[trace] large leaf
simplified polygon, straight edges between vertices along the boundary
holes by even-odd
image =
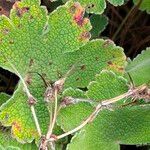
[[[123,108],[121,107],[113,111],[105,110],[101,111],[95,120],[91,123],[90,123],[74,136],[72,140],[67,149],[72,150],[80,149],[81,145],[83,150],[92,150],[90,149],[99,150],[120,150],[119,144],[145,144],[149,142],[150,138],[150,116],[149,118],[150,112],[149,113],[150,105],[140,106],[136,106]],[[93,81],[90,85],[87,94],[91,99],[103,99],[112,98],[125,92],[128,90],[125,79],[121,77],[117,76],[111,72],[106,71],[102,71],[100,75],[97,76],[96,81]],[[66,108],[61,110],[60,116],[58,118],[58,122],[66,132],[72,129],[82,123],[82,121],[86,119],[93,110],[93,107],[86,103],[80,103],[75,106],[69,106]]]
[[[90,37],[89,31],[91,27],[87,18],[83,18],[83,8],[78,4],[71,2],[66,3],[65,5],[58,8],[49,15],[48,16],[44,8],[39,6],[39,0],[25,0],[22,2],[17,2],[14,6],[11,12],[10,19],[4,16],[0,17],[0,65],[4,68],[15,73],[25,79],[28,84],[28,87],[33,96],[37,99],[36,112],[43,134],[45,134],[47,130],[49,119],[48,111],[45,105],[44,98],[45,87],[41,77],[37,74],[41,74],[46,81],[56,81],[70,70],[71,66],[75,65],[75,72],[66,81],[65,87],[86,87],[90,81],[94,79],[95,74],[100,72],[104,68],[112,70],[121,74],[124,72],[125,60],[126,58],[121,48],[116,46],[113,44],[108,44],[107,41],[101,40],[92,41],[86,44]],[[12,126],[12,130],[13,136],[21,142],[31,142],[34,138],[38,138],[38,134],[35,126],[29,106],[27,102],[28,99],[24,91],[23,85],[20,80],[18,88],[8,102],[1,107],[0,119],[4,126]]]
[[[10,20],[4,16],[0,16],[0,33],[1,45],[0,52],[1,56],[0,63],[2,67],[16,73],[17,69],[19,73],[22,77],[25,77],[28,71],[37,72],[43,74],[49,75],[50,79],[54,79],[58,78],[59,74],[58,75],[59,69],[57,69],[57,64],[53,63],[53,65],[50,64],[51,62],[59,57],[63,59],[60,55],[67,51],[72,51],[78,48],[89,40],[86,37],[84,41],[84,39],[80,38],[83,32],[90,30],[90,25],[88,22],[80,26],[74,19],[74,14],[70,12],[70,8],[74,4],[71,2],[66,4],[66,5],[59,8],[48,16],[46,15],[46,11],[36,3],[32,1],[25,1],[23,2],[17,2],[11,12],[11,20]],[[17,90],[14,95],[9,101],[9,102],[2,106],[1,110],[2,110],[0,118],[3,123],[8,126],[13,126],[12,130],[15,137],[22,142],[26,142],[27,141],[31,142],[33,138],[37,137],[37,133],[27,101],[27,97],[25,94],[21,84]],[[41,79],[39,76],[33,73],[31,76],[32,82],[29,87],[31,89],[31,93],[38,99],[37,107],[37,115],[43,132],[46,132],[49,120],[48,112],[45,106],[43,99],[43,95],[45,88]],[[10,64],[12,64],[16,69],[15,71]],[[34,4],[30,5],[30,2]]]
[[[88,87],[88,92],[86,93],[87,99],[91,98],[90,99],[99,101],[115,97],[126,92],[127,92],[128,89],[126,84],[126,80],[119,76],[119,77],[112,72],[107,71],[103,71],[98,75],[96,77],[96,81],[91,82],[89,86]],[[88,116],[90,112],[94,110],[94,109],[90,104],[86,103],[80,103],[74,106],[75,105],[72,105],[67,107],[61,110],[60,114],[57,121],[60,126],[66,131],[66,130],[70,130],[77,126],[78,125]],[[71,96],[75,98],[80,98],[79,94],[77,91],[76,94],[72,90],[72,93],[68,92],[65,95]],[[81,97],[85,98],[86,97],[81,96]]]
[[[106,0],[73,0],[76,2],[80,2],[84,7],[88,13],[92,13],[101,14],[103,13],[106,7]],[[108,0],[112,5],[116,6],[120,5],[119,6],[123,4],[124,2],[124,0]],[[65,2],[70,0],[63,0]]]
[[[133,61],[130,61],[126,69],[126,70],[130,75],[132,79],[135,84],[136,85],[140,85],[146,83],[146,84],[150,82],[150,48],[148,48],[144,51],[142,51],[142,53],[137,56]]]

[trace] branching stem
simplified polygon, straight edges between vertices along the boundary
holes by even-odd
[[[127,92],[114,98],[113,98],[106,100],[103,101],[98,104],[95,109],[87,119],[78,126],[72,130],[69,131],[61,135],[56,136],[55,140],[54,138],[51,138],[46,141],[49,142],[50,142],[58,140],[63,138],[78,131],[84,127],[86,125],[92,121],[93,121],[93,120],[99,113],[102,109],[110,105],[111,104],[116,102],[124,98],[130,97],[131,96],[135,94],[135,93],[145,89],[147,87],[144,85],[142,85],[140,86],[135,89],[131,91],[130,90]]]

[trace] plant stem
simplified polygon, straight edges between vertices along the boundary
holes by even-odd
[[[95,109],[87,119],[78,126],[72,130],[69,131],[61,135],[57,136],[56,135],[56,139],[52,138],[48,139],[47,142],[50,142],[61,139],[80,130],[81,129],[86,125],[95,119],[95,118],[103,108],[103,107],[107,107],[107,106],[120,100],[124,98],[129,97],[133,95],[137,92],[141,92],[140,91],[145,89],[147,87],[144,85],[142,85],[140,86],[135,89],[134,88],[131,92],[130,90],[127,92],[114,98],[113,98],[106,100],[103,101],[98,104]]]
[[[32,106],[34,105],[30,106],[31,110],[34,120],[38,133],[41,138],[42,135],[41,131],[38,120],[36,115],[34,106]]]
[[[24,87],[24,89],[27,95],[27,96],[29,100],[32,96],[33,97],[28,88],[24,80],[18,71],[13,64],[9,61],[8,61],[13,70],[14,70],[22,82]],[[41,137],[42,133],[41,132],[40,126],[36,115],[34,106],[32,104],[30,107],[33,117],[37,130],[40,137]]]
[[[140,5],[143,0],[139,0],[138,4],[133,6],[132,8],[124,19],[115,33],[111,39],[114,41],[122,28],[128,19],[129,17],[132,13],[132,11],[133,13],[135,9],[140,6]]]
[[[58,104],[57,94],[57,90],[55,90],[55,102],[54,113],[53,117],[52,122],[51,121],[49,127],[46,137],[46,139],[49,139],[51,135],[56,121],[57,113],[57,104],[58,106],[57,102]],[[51,113],[52,113],[52,112],[51,111]]]

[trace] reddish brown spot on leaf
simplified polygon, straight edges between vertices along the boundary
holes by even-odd
[[[119,69],[119,71],[124,71],[124,68],[121,67],[117,69]]]
[[[108,39],[107,39],[103,45],[104,49],[105,48],[110,45],[114,43],[112,40]]]
[[[9,29],[4,29],[3,32],[3,34],[8,34],[9,33]]]
[[[0,45],[2,43],[2,39],[0,39]]]
[[[84,31],[86,32],[82,32],[79,39],[82,40],[86,40],[90,39],[91,35],[90,32]]]
[[[9,41],[10,44],[14,44],[14,41],[12,40]]]
[[[80,79],[81,78],[76,78],[76,81],[79,81]]]
[[[86,65],[82,65],[81,68],[81,70],[85,70],[86,69]]]
[[[32,59],[30,59],[29,66],[30,67],[34,64],[34,60]]]
[[[110,61],[106,62],[110,65],[112,65],[114,64]]]
[[[22,17],[23,15],[24,14],[28,12],[30,8],[28,7],[24,7],[20,8],[19,3],[20,2],[16,2],[13,6],[13,9],[16,9],[16,13],[18,17]]]
[[[12,124],[12,126],[14,130],[14,131],[21,132],[21,128],[20,124],[16,121],[15,120]]]
[[[31,74],[27,74],[25,78],[25,81],[27,85],[30,85],[32,82],[32,78]]]
[[[80,26],[83,26],[89,22],[89,19],[88,18],[84,18],[85,9],[77,2],[72,6],[70,7],[70,11],[73,15],[73,18],[76,23]]]

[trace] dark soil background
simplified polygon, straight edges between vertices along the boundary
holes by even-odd
[[[100,37],[104,36],[109,38],[113,40],[116,44],[124,48],[125,54],[132,59],[136,57],[141,51],[150,46],[150,15],[149,15],[145,12],[139,11],[138,6],[134,7],[132,0],[130,0],[124,5],[119,7],[115,7],[110,4],[107,4],[107,8],[105,11],[106,17],[107,15],[109,19],[109,23],[106,28],[99,36]],[[4,92],[11,95],[13,92],[19,80],[19,78],[15,75],[1,68],[0,69],[0,92]],[[4,14],[5,15],[9,17],[10,10],[15,1],[16,0],[0,0],[0,15]],[[52,12],[58,6],[63,4],[60,0],[56,2],[50,2],[50,0],[41,0],[41,5],[42,5],[46,6],[49,12]],[[150,146],[137,145],[139,146],[133,145],[120,145],[120,149],[123,150],[150,150]],[[128,18],[126,22],[117,35],[118,36],[114,36],[120,25],[131,9],[133,9],[132,13],[128,16]]]

